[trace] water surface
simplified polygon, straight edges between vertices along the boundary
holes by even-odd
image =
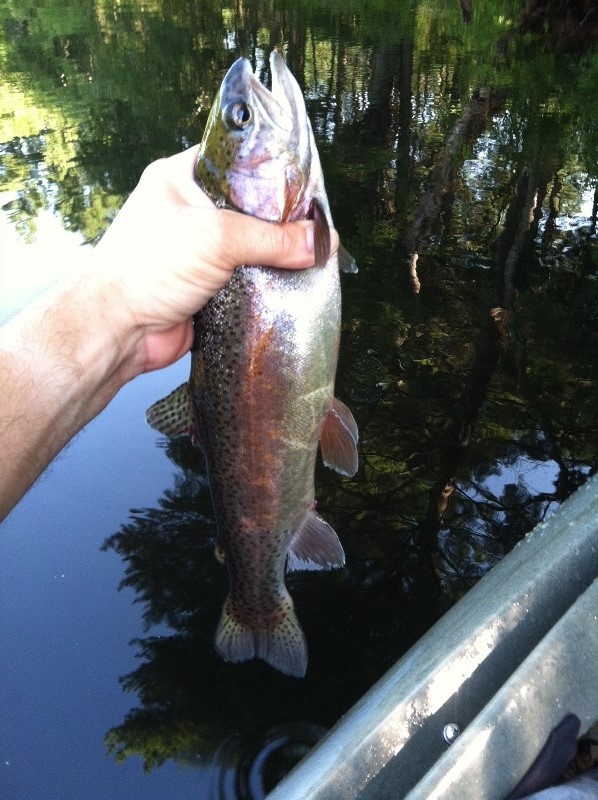
[[[286,678],[260,663],[227,666],[213,654],[212,639],[228,580],[215,554],[215,527],[202,457],[187,441],[165,441],[144,424],[144,409],[187,377],[188,362],[134,381],[62,454],[1,527],[2,657],[0,788],[5,799],[51,798],[260,797],[433,622],[539,521],[551,514],[598,466],[598,241],[596,234],[598,115],[598,53],[582,41],[522,30],[522,2],[427,2],[362,4],[251,2],[48,2],[28,5],[0,0],[0,187],[2,203],[2,312],[9,315],[40,287],[77,261],[105,229],[148,162],[197,142],[223,74],[238,55],[246,55],[266,82],[270,48],[281,45],[304,91],[319,146],[336,226],[361,271],[344,277],[343,339],[337,393],[353,410],[361,431],[361,471],[351,480],[318,468],[318,508],[338,532],[347,552],[347,569],[329,574],[293,574],[288,580],[309,645],[309,670],[303,681]]]

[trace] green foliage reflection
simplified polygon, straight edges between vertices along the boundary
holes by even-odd
[[[361,470],[355,479],[343,482],[323,469],[317,476],[319,506],[340,534],[348,555],[348,570],[323,576],[293,576],[290,582],[311,649],[308,680],[293,685],[261,664],[223,665],[212,652],[212,634],[226,590],[225,570],[214,559],[214,524],[201,459],[180,441],[167,452],[178,467],[176,485],[155,508],[140,510],[108,543],[127,564],[124,582],[143,603],[147,626],[169,626],[169,632],[138,639],[140,667],[122,680],[124,688],[137,694],[140,705],[108,733],[108,748],[120,758],[139,754],[149,769],[169,758],[204,764],[231,733],[290,720],[329,726],[461,594],[597,468],[598,322],[596,215],[598,175],[598,56],[595,50],[575,51],[564,38],[557,47],[549,19],[544,36],[524,26],[523,0],[474,0],[468,3],[310,0],[227,2],[65,0],[28,4],[0,0],[0,179],[8,213],[25,236],[34,236],[38,211],[48,208],[91,242],[99,237],[149,161],[197,142],[223,73],[237,55],[247,55],[264,78],[269,48],[282,44],[307,97],[337,225],[361,272],[344,280],[344,333],[337,392],[356,414],[361,432]]]

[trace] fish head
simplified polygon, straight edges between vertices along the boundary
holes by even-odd
[[[196,164],[196,179],[214,201],[263,219],[281,221],[308,218],[311,199],[323,185],[320,162],[301,89],[279,53],[274,50],[270,57],[272,91],[265,87],[253,73],[250,62],[244,57],[236,60],[225,76],[211,110]]]

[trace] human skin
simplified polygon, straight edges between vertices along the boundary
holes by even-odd
[[[192,179],[197,147],[184,152],[152,163],[100,242],[82,265],[3,326],[0,333],[0,519],[4,518],[68,441],[106,406],[120,388],[139,374],[167,366],[188,352],[193,338],[192,317],[228,281],[237,265],[266,265],[299,270],[314,265],[313,224],[309,221],[275,224],[216,207]],[[335,231],[331,232],[333,251],[339,245]]]

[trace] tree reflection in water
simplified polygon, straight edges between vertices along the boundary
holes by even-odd
[[[351,568],[335,573],[290,575],[287,580],[309,643],[310,663],[307,678],[299,681],[283,676],[260,662],[237,665],[224,664],[212,648],[213,635],[228,585],[226,571],[216,555],[215,527],[201,453],[184,438],[166,442],[166,454],[179,468],[173,489],[165,493],[158,508],[133,510],[131,521],[104,543],[105,549],[115,549],[128,565],[121,586],[132,588],[143,605],[146,625],[159,627],[159,634],[136,640],[142,665],[121,680],[125,690],[136,692],[141,705],[130,712],[123,724],[107,733],[108,748],[120,758],[139,753],[149,769],[169,758],[206,764],[215,756],[217,764],[229,758],[250,773],[248,753],[263,754],[259,741],[286,766],[301,754],[359,697],[409,643],[415,640],[432,621],[435,578],[428,566],[422,566],[415,548],[405,542],[404,550],[413,552],[392,564],[372,557],[360,562],[351,555],[349,536],[345,538]],[[326,512],[340,520],[352,517],[351,510],[330,507]],[[263,764],[279,775],[271,757]],[[356,488],[352,503],[365,498]]]
[[[218,765],[216,782],[232,770],[241,786],[257,762],[267,764],[266,755],[282,741],[281,752],[305,752],[305,733],[327,729],[462,594],[539,521],[552,511],[597,467],[591,432],[584,423],[592,417],[584,380],[568,382],[569,406],[551,396],[552,374],[536,356],[530,363],[524,334],[533,336],[535,349],[550,341],[545,329],[561,323],[564,329],[572,307],[581,310],[584,280],[561,281],[569,296],[549,320],[543,320],[533,295],[522,304],[525,326],[507,301],[516,274],[505,269],[504,252],[520,263],[524,246],[530,246],[530,236],[509,236],[508,213],[492,270],[484,270],[472,284],[447,263],[439,273],[436,260],[425,253],[418,260],[419,289],[407,310],[396,305],[374,323],[358,314],[367,304],[354,307],[346,328],[339,380],[340,396],[349,397],[362,431],[361,470],[353,480],[342,479],[320,467],[316,479],[319,508],[339,533],[347,553],[347,567],[340,572],[293,574],[287,579],[310,647],[307,679],[295,682],[260,663],[225,665],[213,652],[212,636],[227,589],[226,570],[216,557],[216,532],[202,456],[185,438],[165,442],[166,454],[178,467],[174,488],[165,493],[158,508],[133,511],[131,520],[105,544],[119,553],[127,565],[122,585],[133,589],[143,606],[146,624],[160,626],[159,634],[136,640],[142,664],[122,681],[125,689],[136,692],[141,705],[107,735],[108,748],[120,758],[138,753],[149,769],[167,758]],[[515,191],[511,204],[514,232],[519,231],[521,217],[529,218],[529,204],[519,202],[531,193]],[[535,284],[540,293],[551,291],[529,265],[524,279]],[[574,376],[578,367],[571,356],[566,368]],[[587,354],[578,342],[581,364]]]
[[[335,221],[361,272],[344,280],[344,324],[337,393],[352,409],[360,426],[361,470],[347,481],[319,467],[316,482],[320,510],[338,532],[347,553],[347,569],[323,574],[293,574],[287,579],[309,644],[309,670],[303,682],[287,678],[258,663],[226,665],[213,653],[213,634],[227,589],[226,570],[216,557],[215,526],[202,457],[185,439],[166,442],[166,455],[178,466],[175,482],[156,508],[140,509],[104,545],[117,551],[127,565],[122,585],[133,590],[143,607],[148,636],[136,640],[140,665],[121,682],[140,702],[106,738],[118,758],[140,754],[148,770],[170,757],[193,764],[237,765],[238,785],[218,784],[221,796],[259,782],[250,765],[261,763],[273,782],[275,750],[284,765],[331,725],[443,612],[540,520],[555,509],[598,465],[596,239],[597,61],[593,52],[562,52],[594,35],[596,17],[573,18],[592,1],[573,4],[561,23],[554,13],[563,3],[541,0],[498,4],[488,0],[463,0],[458,4],[382,3],[367,12],[363,3],[227,3],[90,2],[42,5],[29,13],[3,10],[9,106],[19,112],[2,118],[3,188],[12,198],[6,207],[15,224],[32,236],[38,210],[51,209],[89,241],[101,234],[148,161],[196,141],[223,73],[237,55],[246,54],[263,73],[268,51],[284,34],[288,62],[304,89],[322,159]],[[547,29],[548,39],[519,33]],[[580,211],[592,191],[593,210]],[[555,48],[553,37],[568,36]]]
[[[119,553],[127,565],[123,585],[135,590],[148,626],[158,626],[159,634],[137,640],[141,666],[121,680],[125,689],[137,693],[140,705],[106,735],[109,748],[119,758],[140,754],[148,770],[168,758],[214,767],[216,797],[245,797],[277,775],[276,758],[283,771],[327,728],[479,578],[596,469],[595,367],[596,307],[586,300],[592,286],[595,218],[565,227],[560,212],[575,170],[567,147],[572,125],[567,115],[548,115],[514,90],[475,88],[446,126],[443,140],[436,140],[424,109],[450,103],[450,92],[429,97],[414,58],[412,30],[398,43],[372,47],[362,87],[366,111],[343,119],[333,94],[348,95],[350,54],[339,40],[335,79],[310,109],[320,141],[328,187],[341,229],[356,232],[346,243],[360,264],[360,275],[344,280],[345,310],[338,393],[353,409],[361,431],[361,468],[351,481],[318,467],[316,481],[319,510],[338,532],[347,552],[347,567],[339,572],[289,575],[288,584],[308,640],[310,668],[304,681],[290,679],[257,662],[229,666],[215,655],[211,640],[227,590],[226,570],[216,556],[216,533],[202,456],[183,438],[166,442],[166,454],[179,468],[173,489],[166,492],[158,508],[133,511],[131,520],[105,544]],[[305,42],[293,41],[288,54],[298,75],[306,75]],[[542,96],[540,82],[532,90]]]

